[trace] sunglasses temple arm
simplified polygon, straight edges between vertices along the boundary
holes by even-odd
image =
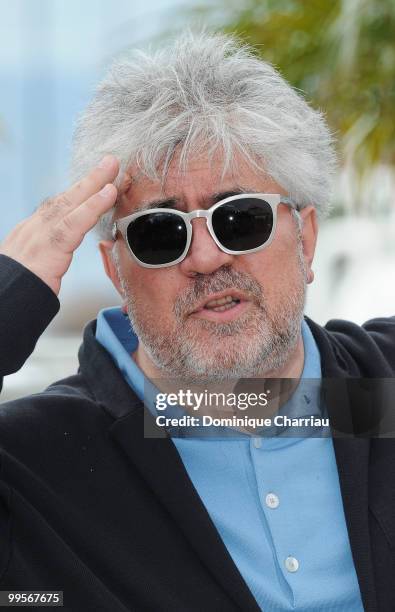
[[[299,205],[295,203],[292,199],[285,196],[281,196],[280,204],[281,203],[282,203],[287,205],[297,212],[301,211]]]
[[[117,236],[118,230],[117,224],[115,221],[112,226],[111,231],[112,240],[115,241]]]

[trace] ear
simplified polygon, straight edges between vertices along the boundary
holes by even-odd
[[[113,249],[116,242],[108,240],[104,240],[99,242],[99,248],[102,259],[104,269],[106,274],[111,281],[118,292],[123,299],[124,297],[123,292],[115,263],[113,257]]]
[[[314,273],[311,268],[313,262],[318,234],[318,226],[316,210],[314,206],[307,206],[299,212],[302,222],[302,238],[303,252],[307,276],[307,284],[313,282],[314,277]]]

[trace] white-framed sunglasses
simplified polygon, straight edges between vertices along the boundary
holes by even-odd
[[[299,207],[289,198],[279,194],[245,193],[225,198],[206,210],[194,210],[188,213],[168,208],[153,208],[137,212],[117,220],[113,225],[112,236],[115,241],[118,231],[122,235],[134,260],[143,267],[152,268],[168,267],[180,263],[187,255],[192,239],[192,220],[196,218],[205,218],[210,235],[221,250],[227,254],[240,255],[257,252],[270,245],[275,233],[277,218],[277,209],[280,202],[297,211]]]

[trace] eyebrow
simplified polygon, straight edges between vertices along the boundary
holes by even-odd
[[[177,209],[183,201],[179,198],[174,196],[168,198],[156,200],[145,201],[141,202],[139,206],[132,211],[134,213],[152,209],[155,208],[162,208]],[[203,200],[209,207],[216,203],[229,197],[246,193],[258,193],[256,190],[242,187],[234,187],[232,189],[220,192],[216,192],[207,197],[201,199]]]

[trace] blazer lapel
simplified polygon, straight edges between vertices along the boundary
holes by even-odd
[[[353,558],[361,592],[363,603],[366,610],[373,612],[377,611],[377,606],[370,541],[368,510],[368,471],[370,440],[366,438],[338,438],[334,437],[333,441],[337,465],[345,515]]]
[[[239,608],[249,612],[258,612],[260,609],[228,552],[188,475],[177,451],[170,438],[144,438],[144,424],[143,407],[141,403],[139,409],[125,417],[116,421],[110,428],[110,433],[133,463],[166,509],[172,516],[206,566]]]
[[[347,372],[341,369],[331,350],[319,334],[315,336],[320,349],[323,369],[322,390],[323,403],[327,408],[331,429],[346,522],[354,564],[365,609],[370,612],[377,612],[377,605],[369,530],[368,486],[370,442],[368,429],[363,426],[371,421],[370,407],[361,394],[361,380],[347,376]],[[369,380],[365,380],[363,386],[369,385]],[[372,404],[378,409],[377,403],[373,400]]]

